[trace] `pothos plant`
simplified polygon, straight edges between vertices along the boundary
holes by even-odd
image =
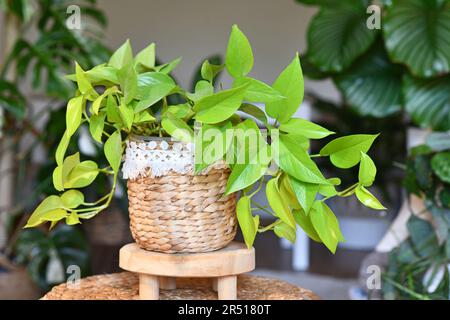
[[[407,224],[409,237],[390,253],[388,266],[385,278],[383,290],[385,298],[416,299],[443,299],[447,300],[450,296],[450,278],[448,266],[450,262],[450,239],[449,235],[450,227],[450,135],[446,133],[433,133],[427,139],[426,143],[411,150],[411,154],[408,158],[404,183],[408,192],[424,199],[425,210],[431,213],[432,221],[419,216],[424,212],[415,212],[417,215],[412,215]]]
[[[79,224],[81,219],[89,219],[108,207],[114,193],[126,139],[133,134],[152,136],[170,136],[177,140],[195,143],[195,172],[199,173],[209,165],[222,159],[230,165],[231,172],[225,193],[242,192],[237,207],[237,216],[246,244],[251,246],[257,233],[272,230],[279,236],[294,242],[296,226],[300,226],[313,240],[324,243],[330,251],[335,252],[338,243],[344,240],[337,219],[325,201],[333,197],[346,197],[355,194],[364,205],[380,210],[386,209],[367,189],[375,179],[376,167],[367,153],[377,136],[361,134],[341,137],[331,141],[314,156],[308,153],[310,139],[321,139],[335,133],[307,120],[293,117],[303,100],[304,90],[303,77],[298,53],[271,86],[248,75],[253,66],[253,53],[248,39],[235,24],[231,31],[224,65],[215,65],[206,60],[201,67],[202,79],[198,81],[192,93],[182,89],[168,74],[179,64],[180,58],[163,65],[155,65],[155,45],[151,44],[134,57],[128,40],[112,56],[106,63],[85,71],[76,63],[75,74],[67,77],[77,83],[78,89],[74,97],[68,101],[66,116],[66,130],[55,153],[57,165],[53,173],[54,187],[62,194],[49,196],[38,206],[29,219],[26,227],[33,227],[49,221],[52,227],[62,219],[68,224]],[[101,168],[93,161],[81,159],[78,153],[66,156],[66,149],[71,137],[83,122],[88,123],[92,138],[102,145],[109,166]],[[313,160],[318,157],[328,157],[332,164],[340,168],[350,168],[359,164],[359,181],[352,185],[340,188],[340,178],[325,178]],[[81,189],[91,184],[99,174],[112,176],[112,190],[94,202],[86,202]],[[215,90],[212,83],[216,75],[224,69],[234,78],[230,89]],[[263,210],[274,216],[277,221],[267,226],[261,226],[258,215],[253,214],[253,210]],[[254,201],[253,196],[265,186],[269,206],[262,206]],[[181,104],[171,105],[168,101],[170,96],[177,96]],[[265,103],[265,109],[258,108],[255,103]],[[257,137],[258,143],[251,143],[250,136]],[[242,155],[243,161],[228,161]],[[264,138],[259,125],[268,131]],[[213,136],[206,134],[208,129],[214,129]],[[222,142],[220,148],[213,147],[217,141]],[[200,157],[207,152],[210,157]],[[270,177],[264,185],[266,175]]]

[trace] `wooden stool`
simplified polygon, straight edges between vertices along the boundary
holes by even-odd
[[[189,277],[212,278],[212,286],[218,293],[219,300],[235,300],[237,296],[236,292],[237,288],[237,275],[254,270],[255,266],[255,257],[254,248],[248,249],[243,243],[233,242],[226,247],[220,250],[206,253],[193,253],[167,254],[156,252],[147,251],[139,247],[136,243],[128,244],[121,248],[120,253],[120,260],[119,264],[122,269],[140,274],[139,275],[139,297],[143,300],[159,300],[159,288],[166,289],[176,289],[175,277]]]

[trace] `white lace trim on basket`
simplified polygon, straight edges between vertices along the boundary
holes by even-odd
[[[124,163],[122,169],[124,179],[134,179],[147,176],[156,177],[165,175],[172,171],[181,174],[186,174],[194,172],[194,144],[190,143],[186,143],[176,142],[171,145],[166,140],[156,141],[130,141],[126,141],[127,145],[124,158]],[[206,170],[213,168],[223,167],[223,163],[217,163]]]

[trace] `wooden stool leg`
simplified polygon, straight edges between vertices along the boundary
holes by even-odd
[[[139,274],[139,296],[141,300],[158,300],[159,298],[159,284],[158,277],[153,275],[143,274]]]
[[[237,278],[238,277],[236,275],[220,277],[217,280],[218,299],[221,300],[236,300],[237,298]]]
[[[176,278],[172,277],[166,277],[160,276],[159,279],[159,286],[161,289],[170,290],[176,289]]]
[[[211,278],[211,280],[212,290],[216,292],[218,291],[218,278]]]

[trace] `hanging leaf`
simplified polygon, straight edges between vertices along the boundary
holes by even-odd
[[[329,250],[334,254],[336,250],[337,246],[340,241],[344,241],[344,239],[341,232],[336,218],[333,213],[325,203],[321,201],[316,201],[313,206],[309,215],[313,226],[322,241]]]
[[[266,111],[269,116],[277,120],[281,123],[287,122],[300,106],[303,100],[304,94],[304,81],[298,53],[292,61],[282,72],[275,81],[272,87],[286,98],[274,102],[266,103]]]
[[[60,197],[52,195],[42,201],[40,205],[36,208],[28,220],[24,228],[29,228],[37,226],[43,222],[48,221],[44,217],[46,213],[54,211],[63,208],[63,203]],[[62,213],[59,210],[58,213]]]
[[[68,215],[70,216],[67,216],[65,221],[67,225],[74,225],[79,224],[81,223],[79,219],[78,214],[76,212],[72,212]]]
[[[71,137],[76,131],[80,125],[82,118],[82,113],[84,106],[85,101],[83,96],[78,96],[69,100],[67,107],[66,114],[66,131],[68,136]]]
[[[287,224],[283,222],[281,222],[274,227],[274,232],[278,237],[287,239],[287,240],[293,244],[295,243],[296,237],[296,229]]]
[[[67,129],[66,129],[59,143],[55,153],[55,158],[58,166],[63,164],[64,157],[68,147],[70,141],[70,137],[67,132]]]
[[[266,189],[266,196],[269,204],[279,219],[280,219],[284,222],[290,226],[295,229],[295,221],[293,217],[292,213],[286,202],[283,201],[278,185],[278,178],[274,178],[267,182]]]
[[[71,209],[76,208],[81,205],[84,201],[84,194],[77,190],[68,190],[61,195],[61,200],[64,206],[64,207],[69,208]]]
[[[248,74],[251,70],[253,66],[253,55],[250,43],[244,33],[239,29],[237,25],[233,25],[228,44],[226,55],[226,66],[228,73],[235,78],[239,78],[244,76]]]
[[[403,90],[406,110],[411,116],[416,124],[436,130],[450,130],[450,76],[432,79],[417,79],[406,75],[403,85]]]
[[[311,221],[310,216],[304,212],[305,211],[301,209],[299,210],[294,210],[293,213],[294,218],[296,222],[308,236],[309,237],[313,240],[320,243],[322,242],[313,225]]]
[[[99,114],[91,116],[89,124],[89,129],[92,136],[97,142],[102,143],[101,139],[103,134],[104,126],[106,115],[107,114],[103,112]]]
[[[97,164],[93,161],[83,161],[76,165],[70,172],[64,182],[64,189],[77,188],[81,188],[85,187],[89,185],[94,181],[98,174],[98,168]]]
[[[404,69],[397,65],[392,64],[389,60],[382,45],[380,44],[358,59],[349,69],[335,77],[335,81],[337,85],[342,92],[347,103],[361,115],[367,115],[377,117],[385,117],[400,111],[402,106],[401,95],[401,86]]]
[[[237,216],[240,227],[246,244],[249,249],[252,247],[256,234],[258,230],[259,222],[259,216],[252,216],[251,211],[251,200],[248,196],[244,196],[239,199],[237,204],[236,211]]]
[[[355,190],[358,200],[364,205],[370,208],[377,210],[386,210],[386,208],[380,203],[376,197],[371,194],[366,188],[362,186],[358,186]]]
[[[376,174],[377,170],[375,165],[372,159],[366,154],[362,152],[361,153],[361,160],[359,170],[359,183],[363,186],[367,187],[372,185],[375,179]]]
[[[308,32],[308,60],[323,72],[340,72],[347,68],[374,43],[377,34],[377,30],[371,30],[366,26],[367,17],[367,2],[358,0],[356,1],[341,1],[337,2],[333,5],[326,5],[320,8],[319,12],[311,21]]]
[[[406,64],[414,75],[421,77],[430,77],[439,75],[450,72],[450,44],[448,40],[450,37],[450,5],[448,1],[434,0],[394,0],[392,5],[386,7],[386,14],[384,18],[384,26],[383,30],[387,48],[391,58],[395,61]]]
[[[316,198],[318,192],[321,185],[303,182],[296,179],[292,177],[289,177],[289,181],[296,196],[305,214],[308,214]]]
[[[105,143],[104,148],[104,152],[107,159],[111,167],[117,176],[118,173],[122,157],[122,141],[120,131],[115,131],[115,132],[111,134],[111,135]]]

